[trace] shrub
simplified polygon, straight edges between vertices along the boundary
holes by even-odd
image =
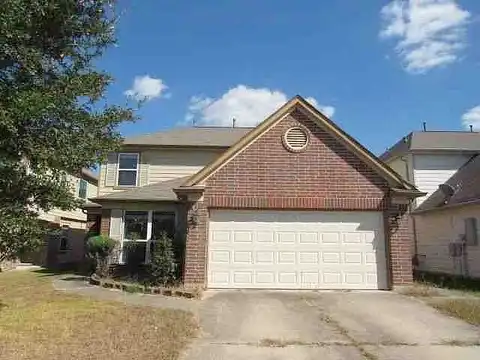
[[[142,243],[134,241],[124,242],[123,250],[124,256],[124,262],[130,279],[134,280],[138,280],[138,278],[141,266],[144,262],[145,258],[145,244],[143,241]]]
[[[94,262],[95,273],[100,276],[104,277],[108,276],[108,272],[110,263],[110,258],[116,245],[116,241],[106,236],[99,235],[91,237],[87,240],[86,248],[87,254]]]
[[[149,280],[152,285],[163,285],[161,286],[173,285],[177,279],[177,264],[173,247],[173,241],[164,233],[152,244],[151,257],[150,262],[147,266],[147,271],[149,276]]]

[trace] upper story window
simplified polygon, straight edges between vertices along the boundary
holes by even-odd
[[[118,158],[118,167],[117,186],[136,186],[137,184],[138,175],[139,153],[119,153]]]
[[[86,180],[82,179],[80,179],[78,193],[78,197],[82,199],[86,199],[87,197],[87,189],[88,183]]]

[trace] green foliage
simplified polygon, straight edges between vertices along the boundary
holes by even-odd
[[[178,278],[177,269],[178,271],[178,266],[173,248],[173,241],[164,233],[155,241],[153,250],[151,253],[151,259],[147,267],[147,269],[151,285],[163,285],[161,286],[173,285]]]
[[[138,280],[138,277],[140,269],[145,260],[145,243],[141,243],[136,241],[129,241],[123,243],[123,249],[125,265],[127,269],[129,276],[130,280]]]
[[[132,109],[106,104],[103,95],[113,80],[111,76],[95,67],[95,62],[110,46],[115,44],[115,27],[117,19],[113,0],[3,0],[0,15],[0,103],[0,260],[11,258],[38,245],[46,230],[38,218],[39,211],[48,211],[54,208],[70,211],[81,204],[71,192],[68,174],[78,175],[82,168],[91,168],[103,161],[108,153],[117,149],[122,139],[117,127],[121,122],[134,120]]]
[[[116,241],[106,236],[98,235],[99,236],[94,236],[88,239],[86,245],[86,250],[87,254],[94,262],[95,267],[95,271],[99,276],[104,277],[108,276],[110,261],[111,256],[114,250],[116,245]]]
[[[111,255],[116,245],[116,241],[106,236],[102,235],[99,235],[91,237],[87,240],[87,252],[90,256],[94,256],[107,257]]]
[[[129,293],[138,293],[142,292],[143,288],[141,286],[134,284],[129,284],[125,286],[124,290]]]

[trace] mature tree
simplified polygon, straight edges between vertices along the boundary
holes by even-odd
[[[67,174],[78,174],[83,167],[93,167],[104,159],[109,151],[115,150],[121,141],[118,125],[123,121],[133,121],[132,109],[108,105],[103,96],[112,79],[108,74],[96,68],[94,62],[107,48],[115,43],[115,28],[116,18],[114,0],[1,0],[0,23],[0,261],[15,257],[39,244],[47,229],[38,217],[39,212],[60,208],[67,211],[79,205],[67,181]]]

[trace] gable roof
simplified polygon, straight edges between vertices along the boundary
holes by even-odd
[[[465,164],[450,178],[444,183],[451,187],[453,191],[453,195],[449,196],[446,194],[439,188],[420,205],[413,213],[419,213],[442,208],[472,203],[480,202],[480,155],[475,155]]]
[[[106,201],[177,201],[178,199],[173,189],[181,185],[189,177],[183,177],[156,183],[140,187],[136,187],[122,191],[110,193],[105,195],[90,199],[89,200],[100,203]]]
[[[123,142],[123,145],[132,146],[151,146],[174,147],[200,147],[223,148],[228,148],[253,129],[251,128],[237,127],[187,127],[183,128],[176,128],[154,133],[142,135],[126,137]]]
[[[412,132],[401,139],[394,145],[381,155],[380,158],[385,161],[396,157],[404,155],[411,151],[447,151],[470,152],[480,151],[480,133],[476,132],[450,131],[424,131],[420,132]]]
[[[311,116],[316,122],[320,126],[336,138],[354,153],[368,164],[394,188],[410,191],[415,196],[420,196],[421,193],[412,185],[404,180],[393,170],[341,129],[323,114],[310,104],[303,97],[297,95],[285,104],[237,142],[218,158],[188,179],[182,186],[183,188],[193,187],[201,184],[244,149],[279,122],[295,108],[300,110]]]

